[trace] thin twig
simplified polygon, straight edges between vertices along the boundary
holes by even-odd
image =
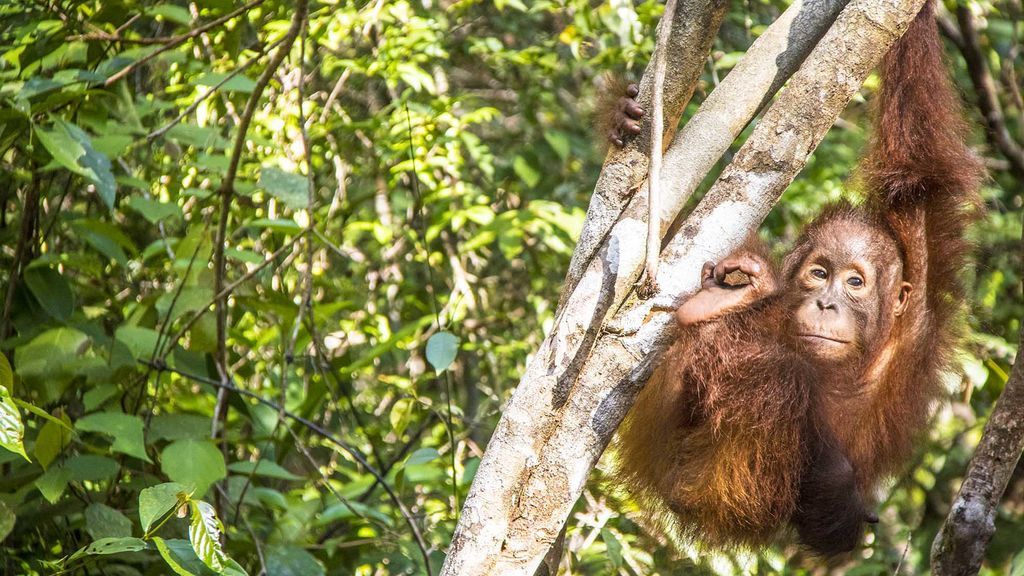
[[[227,338],[227,300],[226,295],[221,296],[225,278],[225,250],[227,226],[234,192],[234,184],[240,164],[241,155],[246,141],[248,130],[260,98],[279,67],[290,52],[292,46],[299,33],[306,16],[307,0],[299,0],[291,24],[280,46],[257,81],[240,120],[228,167],[219,190],[221,202],[214,249],[214,280],[215,291],[220,297],[216,299],[217,349],[216,362],[221,378],[227,378],[228,363]],[[217,437],[220,422],[224,420],[227,411],[226,396],[222,390],[217,397],[212,425],[213,429],[212,436]]]
[[[217,293],[209,304],[197,310],[174,336],[165,341],[165,347],[161,353],[159,360],[163,362],[173,349],[173,347],[198,320],[207,312],[209,307],[214,305],[218,299],[225,298],[229,295],[239,286],[249,280],[277,259],[282,254],[294,245],[306,232],[303,230],[270,255],[261,263],[253,268]]]
[[[432,576],[433,572],[429,560],[429,550],[411,512],[401,500],[382,474],[368,462],[360,452],[337,437],[321,425],[289,411],[275,402],[266,399],[253,392],[239,388],[233,384],[182,371],[165,365],[158,365],[139,358],[136,362],[154,369],[168,371],[187,379],[252,399],[273,409],[288,418],[302,425],[325,440],[339,448],[350,456],[372,476],[379,481],[390,499],[403,516],[412,533],[423,557],[428,576]]]
[[[995,85],[980,45],[975,19],[969,5],[957,6],[956,13],[963,42],[961,49],[978,98],[978,107],[981,112],[986,125],[989,140],[1010,163],[1010,171],[1020,180],[1024,180],[1024,149],[1014,139],[1008,130]]]
[[[10,326],[10,318],[13,308],[13,301],[19,278],[27,260],[31,256],[33,239],[35,234],[38,209],[40,184],[38,174],[34,173],[33,178],[26,191],[22,211],[21,227],[9,276],[8,283],[0,325],[0,342],[6,340]]]
[[[186,41],[228,21],[263,3],[264,0],[251,0],[250,2],[235,10],[221,17],[181,35],[168,39],[167,43],[159,42],[162,46],[112,75],[102,85],[107,88],[129,74],[139,67],[147,63],[159,55],[178,46]]]
[[[196,99],[192,104],[183,111],[174,119],[160,128],[153,131],[146,135],[145,141],[150,142],[162,136],[196,110],[201,103],[218,92],[225,84],[247,69],[261,58],[268,52],[280,45],[284,38],[282,38],[265,48],[261,48],[256,55],[245,62],[228,74],[219,82],[210,88]]]
[[[663,145],[664,131],[664,83],[666,72],[666,51],[668,47],[677,0],[667,0],[664,12],[658,30],[654,60],[654,76],[651,119],[652,123],[648,179],[648,211],[645,269],[645,276],[642,292],[647,296],[653,296],[657,291],[657,278],[661,244],[661,195],[660,176],[664,149]]]

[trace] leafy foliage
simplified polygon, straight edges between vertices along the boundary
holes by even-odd
[[[650,54],[660,4],[654,1],[312,2],[307,23],[264,89],[258,81],[285,37],[297,4],[283,1],[17,0],[0,4],[0,502],[0,574],[397,574],[437,572],[491,427],[553,317],[558,291],[601,161],[587,127],[596,77],[607,70],[637,76]],[[885,494],[880,523],[847,574],[921,572],[927,565],[928,547],[1011,364],[1024,303],[1020,295],[1020,184],[989,149],[994,171],[985,193],[990,212],[976,232],[980,249],[970,345],[963,355],[964,378],[950,378],[955,395],[913,468]],[[800,551],[786,544],[760,553],[705,555],[621,498],[598,470],[569,522],[565,563],[576,574],[802,572]],[[765,235],[789,240],[823,203],[841,196],[862,147],[872,78],[765,225]],[[785,6],[785,1],[734,2],[695,100],[699,101]],[[987,58],[1002,78],[1018,78],[1020,22],[1016,3],[979,3]],[[1024,566],[1024,482],[1011,485],[986,570],[994,574]],[[1012,80],[1000,87],[1011,132],[1019,134],[1021,105]],[[970,88],[960,59],[953,60],[961,87]],[[254,113],[247,132],[240,127],[251,100]],[[225,238],[223,263],[217,261],[217,234]]]

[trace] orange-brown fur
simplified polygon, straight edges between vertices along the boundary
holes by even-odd
[[[818,439],[825,436],[852,465],[857,492],[866,499],[879,480],[904,466],[941,390],[941,374],[951,369],[952,354],[963,332],[962,313],[965,291],[963,275],[969,249],[964,230],[977,213],[981,167],[964,143],[965,131],[957,95],[947,78],[931,0],[886,57],[874,142],[862,168],[868,194],[864,206],[839,205],[826,210],[804,233],[784,263],[776,285],[782,288],[742,310],[683,329],[622,426],[618,448],[621,481],[640,500],[667,504],[686,534],[712,547],[765,545],[793,516],[804,498],[801,486]],[[788,346],[781,328],[787,326],[793,272],[824,235],[843,235],[850,227],[866,225],[875,231],[878,265],[886,269],[890,286],[905,280],[913,286],[905,313],[894,315],[891,302],[879,313],[884,325],[876,341],[865,343],[862,363],[835,370],[812,365]]]

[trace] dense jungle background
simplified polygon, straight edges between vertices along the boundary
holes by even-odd
[[[0,452],[0,574],[436,574],[490,431],[551,318],[603,155],[591,128],[593,106],[605,72],[638,79],[650,56],[661,4],[651,0],[386,0],[309,2],[305,26],[293,23],[305,1],[1,0],[0,5]],[[880,520],[859,552],[833,569],[851,576],[927,572],[929,547],[1014,360],[1021,315],[1021,233],[1024,142],[1020,0],[959,0],[941,12],[949,62],[975,129],[973,144],[987,162],[986,217],[975,230],[977,253],[970,338],[930,436],[911,469],[881,494]],[[562,567],[572,574],[812,574],[793,545],[756,553],[704,554],[643,513],[607,481],[608,454],[571,515]],[[877,79],[872,76],[761,229],[780,252],[822,204],[852,193]],[[788,3],[780,0],[733,0],[688,115]],[[983,574],[1024,574],[1024,467],[1006,493]],[[979,60],[991,83],[977,82],[965,64]],[[972,13],[976,30],[963,30],[955,11]],[[999,117],[986,131],[994,101]]]

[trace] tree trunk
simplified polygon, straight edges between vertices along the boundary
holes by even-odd
[[[1024,344],[1024,328],[1019,335],[1018,356],[1008,381],[986,425],[980,442],[971,460],[966,475],[944,523],[933,543],[931,553],[931,569],[936,576],[952,576],[973,575],[979,572],[987,547],[995,531],[995,517],[998,505],[1024,448],[1024,367],[1020,361],[1019,352]]]
[[[567,300],[552,333],[544,340],[499,421],[467,498],[442,573],[449,575],[502,574],[532,574],[557,536],[589,474],[675,331],[671,312],[679,301],[698,290],[701,263],[726,257],[759,225],[872,69],[918,13],[924,0],[852,0],[768,111],[734,159],[663,252],[658,296],[642,303],[630,298],[635,275],[642,267],[646,227],[643,221],[625,217],[613,229],[590,267],[600,272],[582,280]],[[664,170],[666,184],[682,178],[679,154],[666,156]],[[674,204],[671,186],[665,204]]]

